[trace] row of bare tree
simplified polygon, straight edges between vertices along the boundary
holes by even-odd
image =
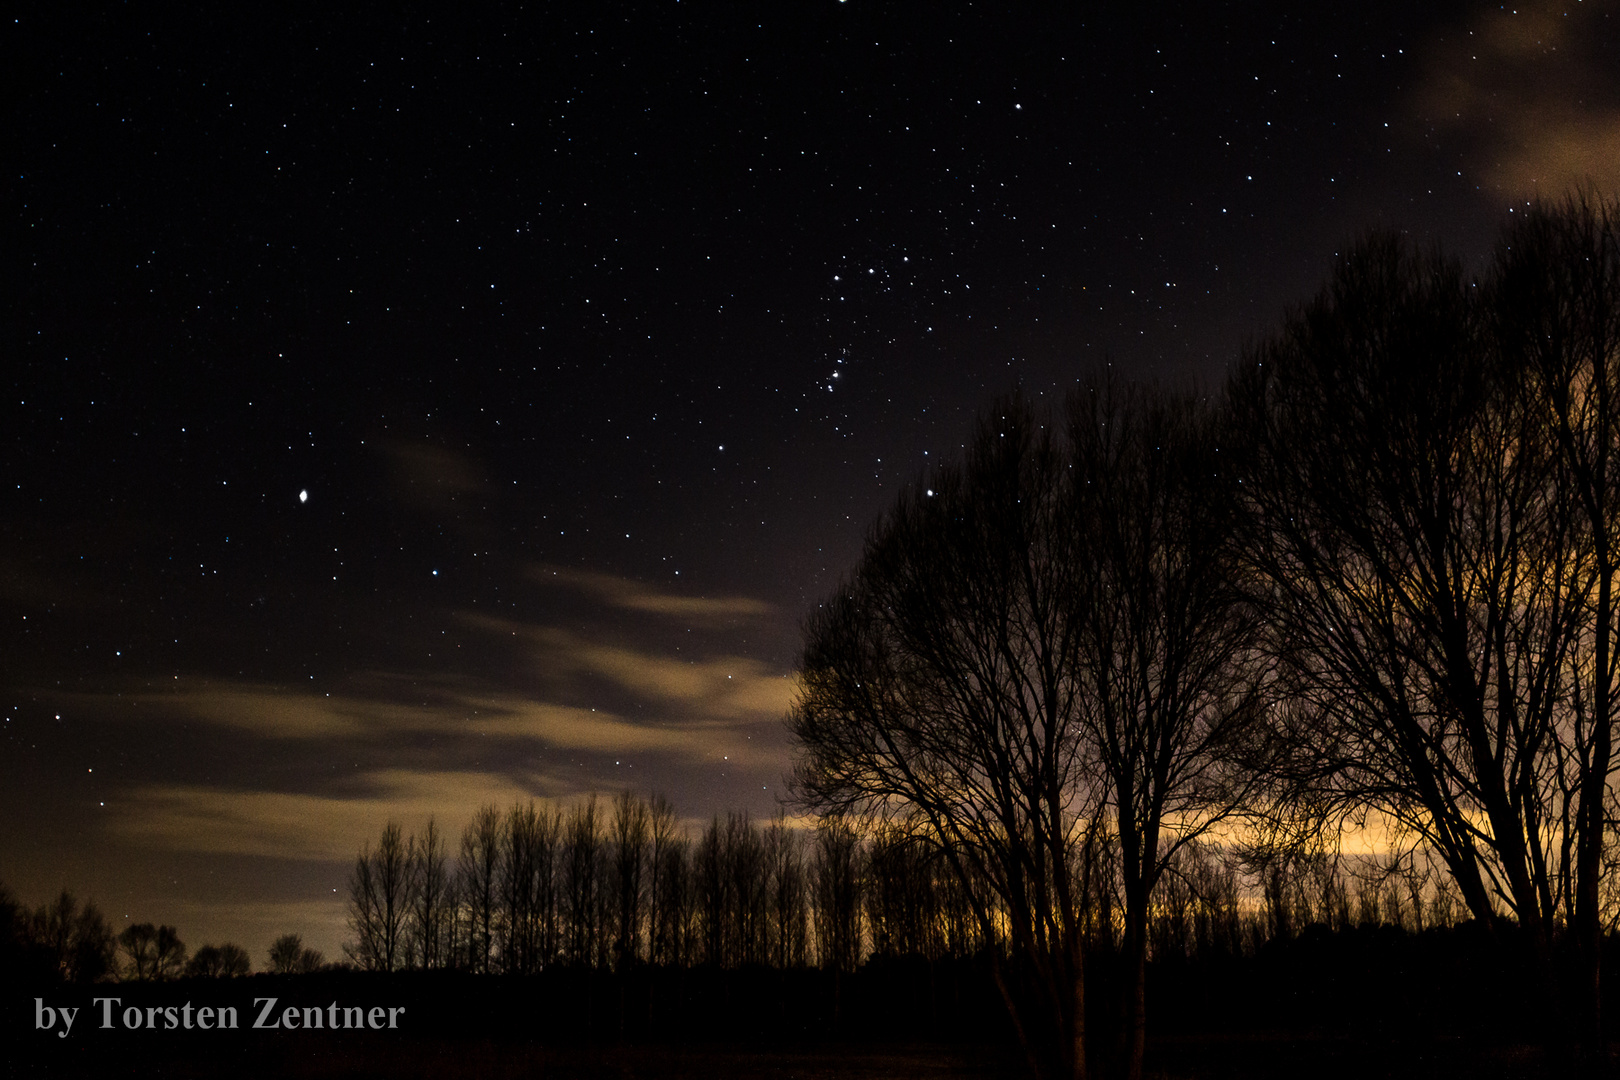
[[[950,868],[986,939],[1005,929],[1009,946],[997,979],[1038,1072],[1087,1075],[1085,948],[1091,850],[1102,833],[1119,855],[1124,1038],[1108,1060],[1132,1080],[1141,1076],[1145,1023],[1144,971],[1155,914],[1191,844],[1240,841],[1275,867],[1328,851],[1347,830],[1376,838],[1388,861],[1440,866],[1466,914],[1528,952],[1553,1043],[1579,1042],[1592,1069],[1601,1069],[1599,950],[1614,877],[1614,733],[1620,681],[1620,207],[1580,198],[1515,217],[1486,276],[1472,280],[1452,261],[1379,235],[1349,249],[1320,294],[1242,360],[1221,396],[1201,397],[1099,377],[1082,382],[1057,420],[1016,396],[986,413],[963,456],[907,490],[872,530],[858,568],[806,624],[802,691],[793,709],[797,797],[822,815],[896,827],[932,846]],[[1580,977],[1558,977],[1560,951]]]
[[[822,967],[850,972],[873,956],[961,958],[1007,948],[1005,932],[986,938],[959,881],[936,845],[889,825],[862,836],[833,818],[808,835],[778,816],[762,828],[741,813],[713,819],[695,838],[676,826],[667,801],[622,792],[605,815],[595,796],[566,807],[521,802],[504,812],[485,806],[463,832],[458,857],[451,859],[432,819],[415,835],[392,823],[359,856],[351,879],[349,956],[369,970],[458,969],[481,973],[529,974],[563,965],[622,971],[628,965]],[[1252,954],[1272,939],[1288,939],[1313,922],[1334,930],[1392,924],[1412,931],[1453,924],[1462,912],[1444,881],[1410,866],[1314,856],[1246,862],[1241,854],[1193,843],[1178,850],[1150,915],[1146,937],[1156,960]],[[1081,858],[1087,865],[1079,901],[1088,949],[1117,950],[1126,942],[1119,845],[1110,836],[1097,836]],[[274,970],[299,971],[297,939],[287,937],[271,950],[292,949]],[[996,926],[1006,926],[1008,912],[998,908]]]
[[[606,808],[593,796],[566,808],[527,802],[503,811],[488,805],[466,826],[453,859],[435,822],[407,838],[394,822],[358,857],[350,886],[350,958],[367,969],[446,968],[525,974],[557,966],[617,968],[638,962],[674,965],[804,964],[811,941],[852,938],[825,918],[810,922],[809,889],[823,888],[839,896],[844,878],[853,878],[854,841],[829,830],[807,856],[803,836],[780,816],[761,827],[742,813],[714,819],[695,839],[677,828],[673,807],[659,795],[648,801],[624,791]]]

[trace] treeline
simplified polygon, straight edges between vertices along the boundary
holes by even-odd
[[[350,879],[348,958],[358,967],[379,972],[419,969],[525,975],[562,968],[619,971],[642,965],[671,968],[816,967],[848,972],[873,959],[961,960],[1008,952],[1006,932],[987,934],[939,846],[887,824],[860,835],[840,818],[823,819],[813,830],[794,827],[781,814],[761,824],[742,812],[715,817],[694,835],[678,825],[669,800],[625,791],[605,803],[595,794],[567,806],[532,801],[482,808],[463,831],[453,855],[433,818],[415,834],[390,821],[358,857]],[[1453,925],[1465,914],[1445,877],[1410,859],[1393,865],[1321,854],[1279,859],[1194,843],[1177,852],[1154,904],[1149,933],[1151,958],[1162,961],[1255,955],[1271,941],[1293,939],[1313,924],[1331,932],[1389,925],[1413,932]],[[1122,950],[1125,924],[1118,840],[1101,830],[1082,847],[1077,874],[1088,950],[1104,955]]]
[[[32,984],[40,980],[71,983],[91,983],[110,980],[161,981],[182,978],[233,978],[252,973],[252,961],[246,949],[234,943],[204,944],[191,953],[174,925],[137,922],[116,933],[94,902],[82,903],[66,889],[53,900],[30,911],[0,884],[0,972]],[[284,974],[314,972],[328,965],[320,951],[303,947],[301,936],[290,933],[278,939],[269,949],[267,971]]]

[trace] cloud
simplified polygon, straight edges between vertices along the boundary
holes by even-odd
[[[163,850],[344,863],[354,858],[362,841],[374,839],[388,820],[400,821],[408,833],[434,815],[448,835],[454,835],[479,807],[492,802],[502,806],[534,794],[506,777],[491,773],[382,770],[362,778],[363,793],[350,796],[269,791],[249,791],[193,785],[153,785],[138,787],[109,804],[111,831],[117,836]]]
[[[684,704],[683,716],[658,721],[628,720],[608,710],[535,699],[516,692],[447,679],[434,683],[374,672],[363,680],[362,692],[326,695],[252,683],[206,683],[161,694],[77,695],[60,698],[86,713],[104,713],[108,708],[135,709],[144,716],[167,712],[192,722],[246,732],[264,739],[310,742],[335,741],[387,746],[410,734],[430,734],[439,741],[441,755],[454,751],[456,738],[529,741],[543,748],[605,754],[647,754],[698,761],[726,758],[741,765],[768,765],[775,760],[752,748],[748,732],[758,724],[777,721],[785,710],[794,684],[747,660],[711,660],[693,667],[624,649],[593,645],[562,634],[560,651],[547,660],[575,665],[579,670],[618,679],[658,702]],[[528,632],[546,640],[559,632],[531,627]],[[415,700],[400,700],[407,687]]]
[[[537,646],[539,661],[547,672],[602,678],[637,696],[668,706],[672,705],[712,718],[778,720],[789,708],[796,685],[787,674],[769,670],[762,662],[743,657],[725,656],[686,660],[627,646],[594,642],[564,630],[466,612],[461,617],[471,625],[495,634],[520,637]]]
[[[1418,116],[1436,127],[1462,136],[1469,165],[1494,192],[1519,198],[1558,197],[1577,185],[1594,184],[1610,194],[1620,191],[1620,86],[1613,76],[1612,35],[1604,5],[1532,3],[1514,8],[1491,8],[1433,45],[1416,101]]]
[[[664,591],[614,575],[546,565],[530,569],[530,577],[543,584],[563,586],[590,594],[618,608],[674,618],[706,622],[768,616],[775,610],[763,601],[743,596],[723,597],[692,597]]]

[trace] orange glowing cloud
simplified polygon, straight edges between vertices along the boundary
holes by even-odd
[[[1419,117],[1439,131],[1458,134],[1464,139],[1468,161],[1492,191],[1517,198],[1560,197],[1573,187],[1594,185],[1602,191],[1620,191],[1620,88],[1612,70],[1613,59],[1599,47],[1604,37],[1597,26],[1610,15],[1601,4],[1555,4],[1543,2],[1489,10],[1435,43],[1415,103]]]

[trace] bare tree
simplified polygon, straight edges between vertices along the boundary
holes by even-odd
[[[654,815],[655,861],[657,873],[654,889],[656,900],[656,929],[653,939],[653,963],[685,967],[692,963],[695,932],[695,913],[690,840],[686,836],[674,833],[672,812],[660,840],[659,815]]]
[[[280,936],[273,942],[268,955],[270,971],[277,974],[306,974],[317,970],[324,964],[324,956],[317,950],[305,947],[300,934],[293,933]]]
[[[30,917],[18,910],[18,919],[27,923],[25,936],[45,952],[61,979],[70,982],[93,982],[113,973],[116,969],[118,942],[105,918],[93,902],[81,906],[72,894],[64,890],[54,901],[39,908]]]
[[[407,944],[405,931],[412,904],[409,851],[398,824],[390,821],[384,828],[374,853],[367,847],[362,849],[350,878],[349,895],[349,928],[355,940],[344,944],[345,953],[367,970],[395,971],[404,965]]]
[[[155,944],[157,929],[155,925],[150,923],[128,925],[118,936],[118,943],[126,958],[125,970],[127,978],[143,981],[155,978]]]
[[[764,831],[763,838],[768,880],[769,925],[767,935],[768,960],[776,967],[785,969],[804,965],[807,959],[808,929],[808,910],[802,833],[788,825],[784,813],[780,811]]]
[[[245,949],[231,942],[218,946],[206,944],[196,950],[186,968],[186,976],[191,977],[214,978],[231,978],[245,976],[251,973],[251,961]]]
[[[118,940],[127,958],[127,973],[130,978],[143,981],[174,978],[183,973],[188,952],[175,927],[166,924],[158,926],[148,923],[130,925],[119,936]]]
[[[453,882],[447,868],[444,840],[431,815],[421,836],[413,835],[408,844],[411,903],[407,931],[408,947],[416,963],[425,969],[443,968],[448,965],[447,942],[449,921],[453,916]]]
[[[934,852],[923,841],[895,823],[880,823],[868,846],[864,895],[872,954],[901,956],[910,955],[933,957],[938,956],[939,894],[933,879]]]
[[[862,933],[861,911],[862,891],[861,855],[859,836],[843,818],[827,817],[818,825],[812,872],[815,897],[815,924],[818,960],[823,967],[839,972],[853,971],[861,955]]]
[[[601,835],[597,798],[594,794],[572,806],[567,817],[565,839],[566,890],[565,895],[566,955],[569,965],[587,967],[596,963],[600,944]]]
[[[648,961],[655,965],[668,963],[674,951],[672,944],[672,876],[679,871],[680,863],[675,851],[678,840],[673,807],[663,795],[655,793],[648,804],[648,831],[650,848],[647,855]]]
[[[702,961],[715,966],[728,966],[731,959],[727,951],[728,899],[724,831],[717,814],[701,835],[692,859],[692,882],[694,893],[694,903],[701,926]]]
[[[1258,622],[1234,584],[1227,538],[1232,483],[1219,458],[1214,412],[1189,395],[1148,388],[1124,388],[1102,376],[1070,398],[1069,431],[1072,495],[1066,506],[1077,545],[1070,622],[1076,652],[1072,668],[1086,689],[1081,698],[1088,753],[1095,754],[1115,823],[1124,906],[1125,1074],[1139,1080],[1145,1046],[1145,969],[1153,893],[1177,851],[1249,805],[1264,774],[1258,761],[1263,666],[1259,663]]]
[[[758,830],[745,811],[728,814],[723,842],[725,875],[724,893],[727,899],[727,952],[733,965],[762,963],[765,959],[766,897],[766,870],[765,855]]]
[[[502,971],[515,974],[528,974],[538,969],[540,924],[537,918],[537,891],[541,834],[541,815],[531,799],[527,804],[516,803],[508,814],[502,835],[506,844],[500,866],[500,893],[503,912],[500,954]]]
[[[1074,887],[1074,855],[1098,801],[1087,771],[1080,681],[1073,670],[1072,599],[1076,586],[1075,537],[1065,515],[1066,462],[1047,422],[1019,399],[998,403],[979,423],[965,460],[906,490],[870,535],[861,562],[847,583],[812,615],[806,627],[802,687],[789,720],[800,747],[793,786],[800,800],[816,811],[899,820],[938,847],[964,888],[986,942],[1008,933],[1019,975],[1011,985],[998,965],[996,979],[1035,1066],[1077,1078],[1085,1074],[1083,946],[1080,903]]]
[[[1495,341],[1546,423],[1555,467],[1551,478],[1574,509],[1574,538],[1580,552],[1569,559],[1570,572],[1558,580],[1581,600],[1564,673],[1565,698],[1556,729],[1564,766],[1556,775],[1559,818],[1573,834],[1571,845],[1559,853],[1558,891],[1569,897],[1567,916],[1579,955],[1582,1038],[1595,1055],[1604,1045],[1600,979],[1606,844],[1611,838],[1615,728],[1620,712],[1620,493],[1620,204],[1581,194],[1559,206],[1537,205],[1511,232],[1499,249],[1490,307]]]
[[[1396,239],[1377,236],[1348,251],[1321,295],[1252,356],[1230,384],[1247,526],[1241,549],[1302,707],[1282,726],[1301,748],[1300,766],[1333,824],[1380,815],[1442,861],[1474,918],[1494,929],[1505,911],[1521,927],[1538,971],[1548,1024],[1563,1025],[1551,949],[1561,924],[1576,925],[1591,944],[1612,739],[1615,682],[1610,557],[1602,553],[1620,497],[1609,479],[1616,441],[1612,391],[1620,274],[1608,217],[1543,214],[1505,244],[1495,283],[1478,290],[1442,257],[1413,255]],[[1595,958],[1582,993],[1589,1039],[1598,1010]]]
[[[493,970],[499,924],[500,871],[503,845],[503,825],[500,813],[494,805],[486,805],[478,810],[462,834],[458,867],[458,892],[467,910],[468,928],[468,964],[474,972],[487,973]]]
[[[645,895],[643,876],[647,865],[650,828],[648,805],[627,789],[615,796],[610,830],[612,847],[613,893],[616,900],[614,915],[614,965],[621,970],[640,959],[642,924]]]

